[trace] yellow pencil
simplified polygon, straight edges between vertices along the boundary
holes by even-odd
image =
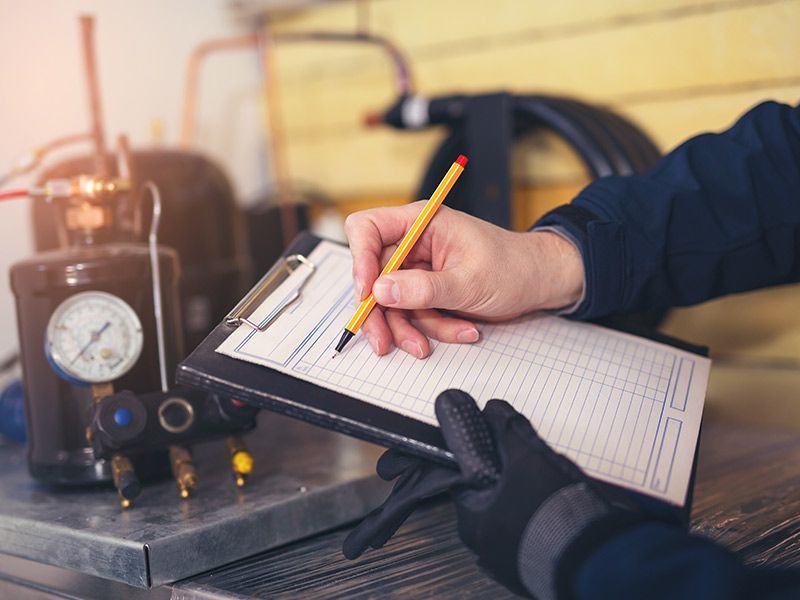
[[[384,276],[398,270],[431,220],[453,186],[463,171],[468,161],[467,156],[459,155],[425,205],[415,221],[391,257],[381,273]],[[371,293],[367,298],[363,300],[346,326],[341,338],[335,348],[335,352],[339,353],[358,331],[376,304],[374,297]]]

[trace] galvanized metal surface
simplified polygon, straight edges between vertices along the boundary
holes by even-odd
[[[126,584],[40,563],[6,555],[0,555],[0,600],[61,600],[65,599],[86,600],[172,600],[172,591],[168,586],[162,586],[148,589],[131,587]]]
[[[0,552],[145,588],[175,581],[360,518],[386,494],[386,484],[372,475],[380,448],[273,414],[263,414],[259,428],[246,438],[257,463],[246,488],[237,489],[233,483],[223,442],[213,442],[194,449],[200,484],[196,496],[182,502],[171,479],[146,486],[133,509],[122,511],[112,488],[53,490],[34,481],[27,472],[22,448],[0,445]]]
[[[453,506],[446,501],[432,502],[415,513],[384,549],[370,551],[357,561],[346,561],[341,554],[341,543],[350,527],[344,527],[266,551],[161,588],[135,590],[84,575],[68,576],[65,571],[0,556],[0,597],[9,590],[15,598],[27,598],[26,589],[43,591],[34,598],[138,598],[150,600],[211,600],[251,598],[383,598],[406,597],[445,598],[512,598],[510,593],[480,572],[472,555],[458,539]],[[797,482],[797,466],[800,462],[800,437],[793,433],[710,422],[705,425],[702,436],[692,526],[694,531],[722,542],[750,564],[800,567],[800,489]]]
[[[513,594],[487,577],[475,564],[475,558],[459,540],[452,502],[437,502],[417,511],[383,549],[369,551],[357,561],[348,561],[341,555],[341,544],[349,528],[344,528],[266,552],[173,585],[172,600],[207,600],[225,598],[313,599],[434,598],[490,598],[497,600],[515,598]],[[748,564],[793,567],[800,567],[800,485],[797,480],[800,467],[800,437],[796,433],[707,422],[702,433],[692,524],[693,532],[712,538],[733,550]]]

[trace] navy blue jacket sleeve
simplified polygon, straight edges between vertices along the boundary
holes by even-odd
[[[557,208],[538,221],[536,226],[558,226],[577,242],[584,259],[586,278],[586,298],[573,316],[585,318],[691,304],[727,294],[800,280],[800,108],[766,101],[746,113],[733,127],[719,134],[705,134],[692,138],[662,158],[653,168],[637,176],[603,178],[587,186],[570,204]]]
[[[751,568],[745,566],[729,551],[707,540],[689,534],[676,527],[660,523],[649,523],[619,534],[603,545],[584,562],[573,581],[573,594],[578,600],[600,598],[648,598],[653,599],[694,598],[735,600],[754,598],[774,599],[800,597],[800,571]]]

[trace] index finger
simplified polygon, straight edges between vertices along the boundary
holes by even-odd
[[[382,251],[384,247],[397,242],[405,235],[419,214],[423,201],[400,206],[370,209],[350,214],[345,221],[345,230],[353,259],[353,277],[361,299],[366,298],[380,272],[381,267],[380,263]]]

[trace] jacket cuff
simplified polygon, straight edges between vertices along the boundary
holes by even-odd
[[[610,513],[607,504],[584,482],[569,485],[560,489],[547,499],[534,514],[526,526],[520,541],[517,557],[517,569],[519,580],[529,593],[540,600],[554,600],[561,597],[557,576],[565,558],[576,541],[584,539],[587,531],[592,530],[595,523],[607,521]]]
[[[621,223],[605,220],[589,210],[573,203],[561,206],[544,215],[534,224],[533,229],[548,228],[557,228],[562,230],[577,246],[582,256],[585,276],[585,298],[570,316],[577,319],[587,319],[600,317],[619,312],[624,305],[624,297],[626,278],[626,262],[624,242],[624,231]]]

